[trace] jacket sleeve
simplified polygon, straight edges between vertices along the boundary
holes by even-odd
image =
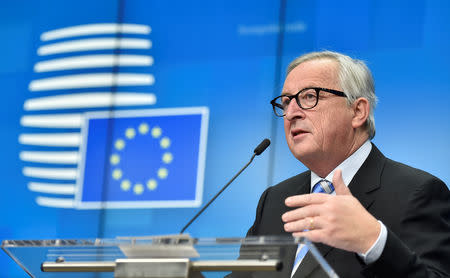
[[[383,251],[379,259],[365,268],[362,273],[367,277],[450,277],[450,194],[449,190],[445,184],[437,178],[430,179],[421,186],[416,187],[408,197],[408,207],[405,211],[405,215],[401,218],[401,231],[398,235],[388,229],[388,234],[386,243]]]

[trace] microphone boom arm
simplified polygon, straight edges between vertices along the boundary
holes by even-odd
[[[229,181],[210,201],[187,223],[180,232],[181,235],[197,218],[219,195],[239,176],[251,163],[257,154],[258,153],[254,153],[251,158],[249,162]]]

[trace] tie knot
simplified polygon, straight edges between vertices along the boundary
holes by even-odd
[[[313,188],[312,193],[324,193],[331,194],[333,191],[334,193],[334,187],[330,181],[323,179],[316,183]]]

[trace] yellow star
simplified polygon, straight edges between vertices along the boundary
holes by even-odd
[[[153,128],[152,127],[151,133],[153,138],[159,138],[161,136],[162,132],[161,128],[157,126]]]
[[[111,155],[110,159],[110,163],[113,165],[117,165],[120,161],[120,156],[118,154],[114,154],[112,155]]]
[[[149,129],[149,125],[146,123],[141,123],[138,128],[139,132],[139,133],[144,135],[148,133]]]
[[[127,128],[125,132],[125,136],[129,139],[133,139],[135,137],[136,133],[134,128]]]
[[[130,181],[128,180],[124,180],[122,181],[120,186],[122,190],[127,191],[130,189],[131,185]]]
[[[168,170],[165,168],[161,168],[159,169],[157,174],[160,179],[165,179],[168,175]]]
[[[112,174],[113,178],[116,180],[118,180],[122,178],[122,173],[121,169],[115,169]]]
[[[144,189],[143,185],[141,184],[136,184],[133,189],[134,193],[137,195],[139,195],[143,193]]]
[[[166,149],[170,146],[171,142],[169,138],[167,137],[163,137],[160,142],[160,146],[164,149]]]
[[[157,181],[154,179],[150,179],[149,181],[148,179],[147,186],[149,190],[155,190],[157,186]]]
[[[168,152],[166,152],[165,154],[164,152],[162,159],[164,163],[168,164],[172,162],[173,158],[173,157],[172,153]]]
[[[124,140],[120,139],[119,139],[117,140],[116,140],[114,145],[117,150],[121,150],[125,147],[125,143]]]

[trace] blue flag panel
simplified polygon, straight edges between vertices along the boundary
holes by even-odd
[[[208,112],[207,108],[182,108],[174,109],[139,110],[104,113],[88,113],[85,122],[83,149],[83,160],[80,164],[78,183],[78,189],[76,199],[78,208],[94,208],[159,207],[191,207],[200,205],[203,182],[207,122]]]

